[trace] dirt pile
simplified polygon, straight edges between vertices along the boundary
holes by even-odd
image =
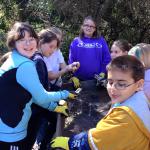
[[[65,136],[69,136],[75,133],[78,133],[82,131],[86,131],[91,128],[94,128],[99,120],[104,116],[105,116],[108,111],[110,107],[110,99],[105,88],[100,87],[96,87],[96,82],[92,80],[88,81],[86,81],[82,82],[82,90],[76,101],[70,102],[69,105],[70,116],[65,120],[65,128],[63,134]]]

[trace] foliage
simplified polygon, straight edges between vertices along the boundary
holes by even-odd
[[[67,60],[68,56],[68,52],[70,43],[74,37],[78,35],[80,26],[84,17],[91,15],[95,18],[98,26],[98,30],[104,35],[110,46],[115,39],[122,38],[126,39],[134,45],[135,44],[141,42],[145,42],[149,43],[150,41],[150,6],[149,0],[104,0],[69,0],[9,0],[0,0],[0,38],[1,40],[0,45],[0,49],[6,50],[5,41],[5,34],[13,23],[18,20],[21,21],[27,21],[34,26],[34,27],[38,32],[43,28],[52,26],[56,26],[62,29],[64,33],[64,39],[62,45],[62,50],[66,60]]]
[[[135,44],[141,42],[145,42],[149,43],[150,41],[149,35],[150,33],[150,5],[149,0],[142,0],[144,1],[136,0],[130,0],[132,1],[126,0],[86,0],[88,1],[82,0],[77,1],[73,0],[53,0],[55,6],[59,11],[59,13],[64,15],[65,20],[69,20],[72,24],[76,24],[81,23],[81,21],[84,17],[88,15],[92,15],[97,21],[98,26],[99,24],[99,30],[106,38],[109,42],[110,43],[115,40],[119,38],[123,38],[128,40],[132,43]]]

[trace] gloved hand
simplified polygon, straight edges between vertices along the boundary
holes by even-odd
[[[97,74],[95,74],[95,78],[97,82],[96,85],[96,86],[100,86],[98,85],[105,87],[106,87],[106,84],[105,73],[101,72],[103,73]]]
[[[73,82],[73,84],[76,89],[80,87],[80,82],[78,78],[77,77],[73,77],[69,80],[72,82]]]
[[[67,98],[72,99],[76,99],[77,95],[72,93],[69,93],[69,97]]]
[[[95,74],[94,78],[98,80],[96,81],[100,81],[104,79],[105,77],[105,73],[101,72],[103,73],[97,74]]]
[[[105,78],[105,73],[102,72],[98,75],[102,78]]]
[[[69,139],[68,137],[56,137],[56,138],[52,140],[50,144],[51,144],[51,148],[62,148],[66,150],[70,150],[69,149],[68,143]]]
[[[61,103],[57,105],[55,109],[54,108],[54,112],[60,113],[66,116],[67,118],[68,116],[68,112],[69,114],[67,103],[66,102],[61,105]]]

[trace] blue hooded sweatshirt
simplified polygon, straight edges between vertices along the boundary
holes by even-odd
[[[15,50],[14,49],[12,53],[9,57],[0,68],[0,141],[7,142],[16,142],[21,140],[25,138],[27,134],[27,130],[28,122],[30,118],[31,114],[31,103],[35,103],[46,109],[50,110],[54,110],[55,106],[56,108],[55,102],[57,102],[61,99],[65,99],[69,96],[69,92],[64,90],[65,91],[57,92],[47,92],[44,88],[40,82],[36,69],[35,65],[33,61],[21,55]]]
[[[69,64],[73,62],[78,61],[80,62],[80,68],[73,74],[81,80],[89,80],[94,78],[94,74],[98,74],[102,72],[105,73],[106,73],[106,67],[108,63],[109,63],[111,59],[109,49],[105,40],[102,36],[99,38],[91,38],[83,37],[82,39],[79,37],[75,38],[72,42],[70,46],[69,60]]]

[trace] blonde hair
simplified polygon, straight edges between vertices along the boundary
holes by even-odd
[[[143,63],[145,67],[145,69],[150,69],[150,44],[142,43],[140,43],[138,44],[131,49],[128,54],[131,55],[133,55],[140,59]]]

